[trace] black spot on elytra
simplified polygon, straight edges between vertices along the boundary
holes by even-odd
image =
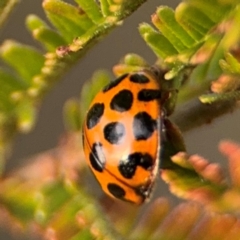
[[[144,140],[148,139],[152,135],[155,130],[157,126],[157,124],[156,120],[152,119],[150,115],[146,112],[140,112],[134,116],[133,123],[133,132],[136,140]]]
[[[154,161],[150,154],[146,153],[141,153],[138,152],[131,154],[129,158],[131,160],[133,158],[137,159],[138,161],[138,165],[142,167],[147,170],[149,170],[153,165]]]
[[[112,144],[119,144],[124,136],[125,134],[125,128],[123,124],[118,122],[112,122],[108,124],[104,127],[103,133],[104,131],[104,136],[107,141]]]
[[[131,179],[134,175],[137,167],[140,166],[145,169],[148,170],[152,167],[154,161],[153,160],[151,156],[147,153],[135,152],[137,153],[130,154],[126,160],[121,160],[119,165],[118,168],[121,174],[124,178]]]
[[[111,109],[119,112],[123,112],[129,110],[131,108],[133,101],[133,95],[131,91],[124,89],[117,93],[112,99],[110,103],[110,105]]]
[[[137,96],[139,101],[141,101],[148,102],[153,100],[160,99],[161,95],[161,92],[159,90],[149,89],[142,89],[142,90],[138,92],[138,96]]]
[[[103,171],[106,160],[102,149],[102,144],[100,143],[94,143],[92,147],[92,151],[89,156],[90,161],[91,165],[96,171],[101,172]]]
[[[132,74],[130,77],[130,81],[136,83],[145,84],[143,83],[148,83],[150,81],[147,76],[143,75],[145,74],[138,73],[134,73],[136,74]]]
[[[86,121],[87,128],[90,129],[94,127],[100,120],[100,119],[102,116],[104,112],[104,104],[102,103],[95,103],[90,109],[87,114]]]
[[[107,186],[108,189],[111,194],[115,197],[120,199],[124,198],[124,197],[126,193],[124,189],[118,185],[113,183],[109,183]]]
[[[125,79],[128,75],[127,73],[125,74],[124,74],[113,81],[103,88],[103,90],[102,90],[104,93],[115,87],[120,83],[121,83],[121,81]]]

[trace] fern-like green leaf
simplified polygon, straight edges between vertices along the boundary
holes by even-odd
[[[91,46],[95,44],[105,35],[140,6],[146,0],[128,1],[109,2],[101,1],[98,3],[95,1],[84,1],[80,0],[76,1],[77,7],[62,0],[44,0],[42,4],[44,10],[50,22],[57,29],[52,29],[48,24],[35,15],[31,15],[27,17],[26,22],[27,27],[32,34],[34,39],[40,42],[43,48],[43,53],[33,48],[11,40],[6,40],[0,48],[0,56],[5,63],[13,70],[13,76],[3,70],[3,75],[5,75],[0,81],[8,81],[7,78],[11,78],[11,82],[16,82],[12,86],[17,86],[18,82],[23,83],[24,88],[21,86],[1,94],[0,113],[1,123],[0,127],[4,130],[0,136],[0,143],[4,139],[9,139],[18,131],[29,131],[34,124],[37,114],[37,107],[46,92],[50,90],[59,79],[62,74],[79,59],[84,56]],[[0,5],[1,17],[4,18],[15,1],[4,0]]]
[[[141,24],[139,29],[141,34],[145,40],[152,49],[156,54],[157,56],[161,56],[164,58],[168,57],[168,56],[177,54],[177,51],[168,39],[167,39],[160,33],[159,33],[156,31],[149,25],[145,23],[143,24]],[[157,45],[155,44],[156,42],[157,44]]]
[[[190,52],[191,48],[195,48],[196,44],[198,46],[207,40],[206,35],[211,29],[222,21],[235,7],[234,3],[222,2],[217,1],[219,0],[208,1],[208,4],[203,4],[204,1],[192,0],[190,1],[186,1],[182,3],[176,8],[175,12],[168,7],[162,7],[158,8],[156,12],[152,18],[153,23],[156,27],[166,39],[171,43],[173,47],[177,50],[178,54],[182,54],[185,52]],[[160,40],[160,47],[158,41],[149,41],[146,39],[147,33],[151,33],[153,30],[146,31],[145,23],[140,26],[140,32],[147,43],[157,49],[163,47]],[[173,56],[169,56],[169,51],[157,56],[164,58],[165,59],[171,58]],[[239,3],[236,0],[235,4]],[[217,9],[213,6],[218,6]],[[162,51],[164,52],[164,47]]]
[[[77,8],[71,5],[60,0],[46,0],[43,2],[43,6],[47,16],[49,19],[59,31],[61,34],[68,42],[69,43],[73,41],[73,39],[84,34],[87,30],[93,26],[92,22],[85,13],[81,14]]]
[[[75,2],[79,4],[80,7],[81,5],[81,10],[96,24],[101,21],[102,17],[103,19],[103,14],[100,9],[100,6],[95,2],[97,1],[91,0],[87,1],[81,0],[75,0]]]
[[[10,40],[5,42],[4,42],[0,49],[1,58],[12,67],[15,71],[20,77],[27,85],[31,85],[32,78],[40,71],[44,63],[44,58],[41,53],[30,47],[29,47]],[[22,61],[23,55],[24,57],[24,61]]]
[[[240,34],[238,26],[240,21],[239,14],[238,1],[223,1],[213,0],[209,1],[205,4],[200,0],[189,0],[179,4],[174,12],[170,7],[159,7],[154,15],[152,15],[152,21],[157,30],[144,23],[140,25],[139,29],[142,36],[148,45],[152,48],[153,52],[169,66],[171,72],[175,72],[175,75],[170,74],[166,74],[166,79],[172,78],[177,75],[188,75],[188,79],[184,81],[184,86],[182,86],[182,77],[174,80],[180,83],[176,85],[182,87],[178,97],[178,103],[182,103],[202,93],[211,87],[208,85],[214,80],[220,77],[223,72],[222,66],[230,70],[229,66],[224,65],[225,52],[232,51],[232,47],[238,43]],[[193,67],[192,73],[189,75],[189,71],[189,67]],[[219,63],[221,60],[221,65]]]
[[[61,35],[55,31],[51,29],[50,28],[45,22],[41,20],[38,16],[34,15],[29,15],[26,20],[26,24],[28,29],[32,32],[33,37],[42,44],[45,49],[49,51],[55,51],[56,48],[62,45],[66,45],[67,43]]]

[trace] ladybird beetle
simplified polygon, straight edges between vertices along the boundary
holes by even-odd
[[[83,146],[88,164],[105,193],[115,198],[138,204],[142,203],[149,198],[157,174],[159,169],[160,135],[161,107],[161,91],[159,83],[156,76],[152,71],[146,70],[136,72],[128,73],[121,76],[106,86],[96,95],[91,104],[86,116],[83,127]]]

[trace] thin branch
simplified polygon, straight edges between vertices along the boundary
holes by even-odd
[[[183,131],[185,132],[202,125],[211,123],[214,119],[223,115],[224,114],[232,112],[237,108],[237,103],[235,100],[229,101],[230,100],[226,101],[215,102],[211,104],[202,104],[198,98],[194,98],[194,99],[184,104],[177,108],[173,115],[171,116],[171,120]]]

